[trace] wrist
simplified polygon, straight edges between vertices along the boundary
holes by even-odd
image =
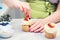
[[[47,23],[51,23],[51,20],[50,20],[46,18],[42,20],[44,20],[44,23],[49,24]]]
[[[53,23],[57,22],[57,16],[56,16],[58,11],[55,11],[54,13],[44,19],[47,23],[49,23],[53,22]]]

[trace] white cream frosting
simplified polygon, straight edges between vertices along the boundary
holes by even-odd
[[[32,21],[30,20],[28,21],[23,21],[22,25],[31,25],[32,23]]]
[[[56,28],[54,27],[55,28],[51,28],[46,24],[44,27],[46,28],[44,30],[49,33],[55,33],[56,32]]]

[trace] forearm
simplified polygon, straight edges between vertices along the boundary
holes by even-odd
[[[15,2],[20,1],[18,0],[4,0],[5,3],[9,3],[13,4]]]
[[[47,23],[53,22],[57,22],[60,21],[60,4],[59,2],[57,9],[55,13],[51,15],[44,19]]]
[[[17,1],[15,0],[3,0],[6,1]],[[18,1],[20,0],[16,0]]]
[[[45,19],[46,22],[48,23],[52,22],[56,22],[60,21],[60,11],[59,11],[55,12],[55,13],[51,15],[46,18]]]
[[[18,4],[19,2],[19,0],[4,0],[4,1],[10,8],[14,8],[15,4]]]

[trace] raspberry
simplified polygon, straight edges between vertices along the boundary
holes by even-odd
[[[29,19],[27,16],[24,20],[28,21]]]

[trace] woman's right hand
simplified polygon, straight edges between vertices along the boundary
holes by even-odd
[[[11,8],[15,8],[20,9],[20,11],[24,12],[26,15],[26,13],[30,14],[30,8],[28,3],[26,2],[22,2],[18,0],[4,0],[7,5]]]

